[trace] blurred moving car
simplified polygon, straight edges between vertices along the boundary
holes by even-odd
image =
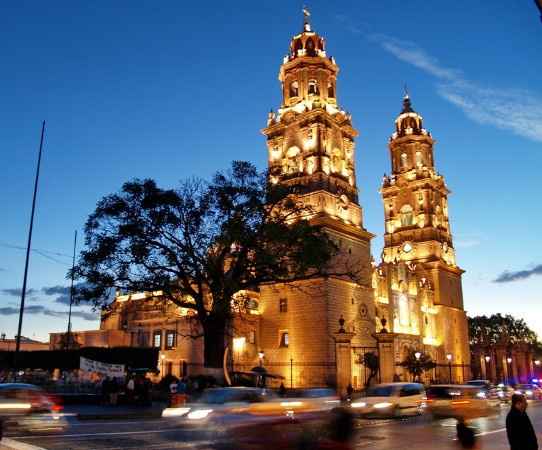
[[[476,380],[470,380],[465,383],[466,385],[478,387],[483,389],[486,394],[486,397],[491,400],[498,400],[499,398],[498,394],[498,390],[496,386],[488,380],[482,379]]]
[[[422,384],[418,383],[389,383],[376,385],[368,388],[363,396],[352,400],[350,407],[353,413],[360,416],[371,417],[398,417],[410,415],[417,415],[422,413],[426,405],[426,397],[425,390]]]
[[[520,384],[515,387],[515,392],[513,393],[521,394],[525,396],[527,400],[542,400],[542,390],[535,384]]]
[[[472,385],[448,385],[432,385],[427,388],[427,404],[428,412],[432,414],[435,418],[457,418],[470,419],[478,417],[483,417],[496,414],[499,403],[494,400],[488,398],[486,391],[483,387]]]
[[[29,384],[19,383],[4,383],[0,385],[0,420],[3,424],[3,428],[16,429],[23,429],[27,431],[34,431],[57,430],[62,429],[66,426],[66,422],[64,418],[60,413],[62,409],[61,405],[54,401],[53,397],[47,394],[44,390],[37,386]]]
[[[514,389],[510,386],[503,383],[501,383],[496,386],[496,389],[497,395],[501,402],[505,403],[509,403],[511,400],[511,398],[514,393]]]

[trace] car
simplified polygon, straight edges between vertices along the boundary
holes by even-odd
[[[427,410],[436,418],[459,418],[470,419],[478,417],[484,417],[496,414],[499,403],[487,397],[486,389],[482,386],[472,385],[457,385],[450,384],[446,385],[432,385],[428,387],[426,391],[427,397]]]
[[[498,394],[498,387],[496,386],[488,380],[482,379],[476,380],[470,380],[465,383],[465,385],[478,387],[483,389],[486,394],[486,397],[490,400],[495,402],[495,403],[501,399]]]
[[[497,395],[501,402],[508,403],[511,401],[511,397],[514,393],[514,389],[509,385],[505,385],[504,383],[499,383],[496,387]]]
[[[363,396],[352,400],[350,404],[350,408],[355,415],[366,417],[399,417],[409,415],[417,415],[422,413],[426,405],[426,400],[425,389],[421,383],[395,383],[380,384],[367,388]]]
[[[177,417],[182,417],[192,423],[200,423],[214,417],[232,412],[239,413],[248,411],[250,405],[254,403],[261,403],[278,397],[277,394],[270,390],[262,388],[240,387],[226,387],[222,388],[211,388],[205,389],[195,401],[178,407],[166,408],[161,415],[166,418]]]
[[[28,431],[60,430],[66,428],[67,422],[61,413],[62,407],[48,394],[41,388],[32,384],[20,383],[2,383],[0,386],[0,421],[2,424],[2,428],[21,429]]]
[[[514,393],[524,395],[527,400],[542,400],[542,390],[535,384],[520,384],[515,387]]]

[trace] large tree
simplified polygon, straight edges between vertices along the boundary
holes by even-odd
[[[537,344],[537,334],[529,328],[523,319],[517,319],[510,315],[495,314],[490,316],[477,316],[468,318],[470,342],[471,345],[480,345],[490,347],[498,344],[508,346],[523,343],[534,345]]]
[[[210,183],[193,179],[182,182],[178,189],[160,189],[154,180],[135,180],[125,183],[120,192],[103,198],[89,217],[85,229],[85,249],[81,252],[75,271],[76,278],[83,282],[78,295],[80,299],[92,301],[98,306],[107,306],[113,289],[125,292],[162,291],[161,300],[195,311],[200,335],[204,337],[204,360],[207,367],[220,367],[232,322],[232,300],[239,291],[255,289],[263,282],[290,282],[298,279],[329,274],[328,264],[339,248],[321,228],[302,218],[310,217],[311,209],[296,201],[295,188],[269,184],[266,173],[260,173],[248,162],[233,162],[230,171],[217,173]],[[345,267],[341,274],[355,279],[357,271]]]

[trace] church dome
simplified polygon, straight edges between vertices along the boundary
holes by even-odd
[[[290,45],[290,49],[288,59],[292,60],[298,57],[304,56],[315,57],[319,56],[321,57],[325,57],[325,39],[312,30],[311,25],[308,19],[311,14],[305,9],[303,10],[304,16],[303,32],[293,37]]]
[[[430,136],[429,132],[423,128],[422,116],[413,110],[408,93],[405,93],[403,100],[403,107],[401,112],[395,121],[396,130],[391,137],[392,140],[409,135],[426,135]]]

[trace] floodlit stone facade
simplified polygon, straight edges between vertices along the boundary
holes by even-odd
[[[385,230],[382,260],[378,265],[371,258],[370,240],[375,236],[365,229],[356,183],[355,140],[358,133],[353,127],[351,116],[340,106],[337,96],[337,79],[339,68],[333,58],[327,55],[324,40],[305,20],[302,32],[293,37],[279,72],[283,100],[278,110],[269,113],[266,127],[262,131],[266,138],[271,182],[297,186],[298,199],[313,208],[309,220],[323,227],[340,248],[328,276],[281,284],[266,284],[250,294],[255,305],[249,316],[236,319],[233,339],[229,349],[235,370],[245,371],[261,363],[272,373],[283,377],[285,386],[309,386],[338,385],[341,391],[349,381],[356,388],[363,387],[369,372],[362,364],[364,352],[377,352],[380,357],[380,381],[407,380],[409,376],[399,364],[411,348],[431,354],[439,366],[426,377],[448,382],[450,367],[456,382],[469,377],[468,333],[461,286],[462,269],[457,266],[449,221],[448,192],[443,176],[436,171],[433,154],[434,140],[422,124],[422,117],[412,109],[409,96],[405,95],[402,111],[395,121],[395,131],[389,141],[391,173],[384,176],[381,192],[384,206]],[[155,345],[162,349],[161,372],[182,375],[202,369],[202,340],[188,337],[197,326],[189,311],[161,302],[159,292],[117,297],[111,310],[103,315],[101,327],[104,333],[114,329],[125,334],[124,342],[137,346]],[[343,275],[352,269],[358,274],[355,280]]]

